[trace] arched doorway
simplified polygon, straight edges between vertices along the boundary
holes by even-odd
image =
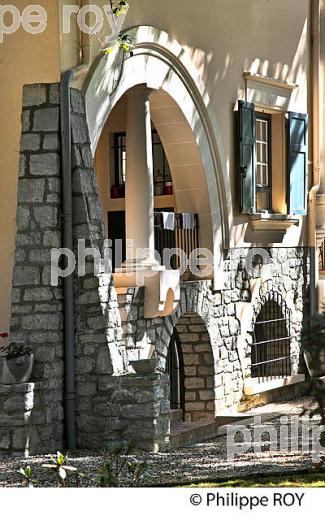
[[[271,292],[262,306],[256,320],[254,328],[252,349],[251,356],[251,377],[256,378],[261,382],[267,381],[291,375],[291,370],[290,345],[291,341],[290,310],[288,309],[285,301],[279,293]]]
[[[166,370],[170,378],[170,402],[172,410],[183,410],[183,417],[186,422],[198,422],[215,421],[215,387],[214,383],[215,363],[209,334],[202,318],[197,313],[187,313],[180,317],[175,326],[170,340],[167,357]]]
[[[184,360],[180,340],[176,329],[174,329],[169,345],[166,365],[167,369],[166,370],[170,378],[170,404],[171,410],[180,410],[184,411],[185,404],[184,367]]]

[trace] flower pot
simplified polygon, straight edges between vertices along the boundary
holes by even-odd
[[[125,186],[123,185],[119,186],[112,186],[111,189],[111,199],[124,198],[125,196]]]
[[[173,195],[173,186],[172,182],[166,182],[164,189],[165,196],[166,195]]]
[[[28,382],[32,371],[34,359],[34,354],[28,354],[21,356],[9,359],[5,358],[2,358],[2,368],[1,372],[0,377],[1,384],[7,385],[12,384],[18,384]]]
[[[136,374],[140,375],[144,375],[151,374],[156,372],[158,367],[158,360],[156,359],[144,359],[142,360],[138,360],[130,361],[130,364],[136,373]]]

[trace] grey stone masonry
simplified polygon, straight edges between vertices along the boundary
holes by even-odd
[[[77,263],[74,277],[77,444],[84,448],[103,448],[110,440],[131,439],[142,447],[154,451],[168,449],[170,414],[167,357],[171,339],[176,330],[179,337],[184,363],[185,419],[191,421],[213,420],[217,415],[237,409],[243,397],[244,380],[251,376],[251,348],[254,337],[254,325],[263,305],[271,295],[277,293],[288,308],[290,339],[291,373],[296,374],[302,372],[301,332],[309,282],[309,257],[307,248],[276,247],[264,250],[268,255],[271,274],[267,276],[257,261],[253,271],[249,266],[250,248],[231,249],[225,252],[223,271],[225,281],[223,290],[215,291],[211,280],[188,281],[181,284],[180,303],[172,315],[164,318],[144,319],[144,287],[130,288],[118,297],[115,289],[105,242],[104,223],[94,168],[83,97],[80,91],[71,88],[72,183],[73,193],[73,227],[74,251]],[[64,447],[64,421],[63,304],[62,283],[51,286],[51,248],[62,248],[61,181],[61,158],[59,122],[60,94],[59,84],[25,86],[23,94],[22,131],[19,167],[16,244],[12,296],[11,341],[32,346],[35,362],[30,385],[0,388],[0,451],[26,451],[27,427],[31,452],[55,451]],[[147,357],[149,352],[158,362],[157,373],[142,376],[132,373],[130,361]]]
[[[166,451],[169,447],[170,412],[169,397],[169,377],[165,374],[154,373],[147,375],[139,375],[133,374],[109,377],[103,379],[99,391],[95,394],[85,389],[85,393],[89,401],[88,414],[79,415],[78,422],[79,439],[80,444],[95,448],[103,448],[108,442],[125,440],[134,441],[138,447],[150,451]],[[94,436],[94,425],[96,425],[96,433]]]
[[[82,266],[80,239],[88,250],[95,248],[101,255],[97,270],[94,267],[94,257],[91,252],[86,256],[83,276],[75,275],[74,286],[76,340],[75,345],[76,350],[77,412],[77,425],[78,445],[83,448],[94,444],[98,446],[107,438],[109,426],[105,417],[97,413],[98,402],[108,403],[109,393],[104,391],[107,377],[126,372],[126,363],[119,310],[110,267],[104,264],[104,229],[103,218],[93,163],[83,98],[80,91],[71,88],[72,126],[72,154],[73,208],[74,252],[79,261],[78,267]]]
[[[31,380],[36,383],[35,401],[31,424],[35,423],[39,451],[60,450],[64,444],[64,420],[63,397],[64,388],[63,341],[63,297],[61,279],[58,286],[51,286],[51,249],[62,247],[61,200],[61,158],[59,125],[60,89],[58,84],[25,86],[23,94],[22,129],[18,192],[16,249],[13,282],[13,297],[10,340],[31,346],[35,355],[35,364]],[[81,427],[77,437],[83,440],[83,425],[86,421],[96,437],[99,421],[87,409],[89,399],[99,393],[105,377],[125,372],[126,364],[116,295],[111,274],[102,269],[95,273],[91,257],[86,255],[85,274],[75,273],[75,346],[77,419]],[[102,254],[104,243],[104,226],[91,151],[83,99],[79,91],[71,89],[73,215],[74,251],[78,259],[78,240],[83,238],[85,247],[96,247]]]
[[[182,316],[178,321],[176,327],[182,350],[184,363],[184,376],[185,396],[184,417],[185,421],[205,421],[214,420],[215,416],[215,389],[214,378],[215,372],[213,352],[208,331],[203,321],[198,315],[187,313]]]
[[[37,438],[35,435],[35,430],[32,426],[31,422],[34,406],[34,384],[30,383],[13,385],[0,385],[0,454],[19,454],[23,453],[28,456],[31,445],[37,444]]]
[[[23,96],[22,129],[20,152],[20,166],[18,186],[17,225],[15,263],[13,278],[13,300],[10,333],[11,341],[32,346],[35,362],[31,379],[36,385],[33,410],[29,423],[38,442],[33,442],[33,448],[37,451],[57,450],[63,448],[63,383],[62,292],[61,285],[52,288],[50,279],[51,257],[51,248],[61,246],[61,185],[59,123],[59,84],[49,85],[38,84],[24,87]]]
[[[212,282],[206,280],[182,283],[180,304],[175,313],[165,319],[144,319],[144,288],[130,288],[119,300],[125,344],[129,360],[140,359],[144,345],[152,345],[162,373],[166,370],[166,361],[170,341],[174,328],[178,332],[181,342],[184,360],[185,384],[185,419],[194,421],[207,420],[228,409],[236,409],[243,396],[243,383],[245,378],[250,377],[251,346],[255,321],[266,296],[275,293],[280,294],[290,310],[290,344],[292,374],[303,373],[303,359],[301,347],[301,335],[305,306],[308,301],[309,271],[309,261],[308,248],[274,248],[265,249],[269,256],[272,276],[262,281],[262,273],[257,269],[252,272],[248,269],[247,257],[253,252],[248,248],[231,249],[226,254],[224,264],[225,288],[220,291],[213,291]],[[248,305],[252,310],[251,320],[247,331],[243,330],[243,325],[240,318],[242,309]],[[258,292],[253,299],[252,286],[256,281],[260,284]]]

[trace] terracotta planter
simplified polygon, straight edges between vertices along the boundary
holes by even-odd
[[[125,187],[124,185],[122,186],[112,186],[111,189],[111,199],[124,198],[125,196]]]
[[[165,195],[173,195],[173,184],[171,182],[167,182],[165,185],[164,191]]]
[[[1,384],[7,385],[12,384],[18,384],[28,382],[32,371],[34,359],[34,354],[28,354],[20,357],[10,359],[2,358],[2,368],[1,372],[0,377]]]

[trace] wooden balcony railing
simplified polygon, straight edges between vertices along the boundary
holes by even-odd
[[[186,270],[181,263],[181,259],[179,255],[173,255],[171,258],[169,254],[166,254],[166,250],[175,249],[182,250],[184,257],[188,261],[192,252],[199,247],[199,220],[197,214],[182,213],[162,212],[156,211],[154,220],[155,230],[155,249],[160,256],[161,264],[167,268],[178,269],[182,269],[181,279],[185,282],[194,278],[187,263]]]

